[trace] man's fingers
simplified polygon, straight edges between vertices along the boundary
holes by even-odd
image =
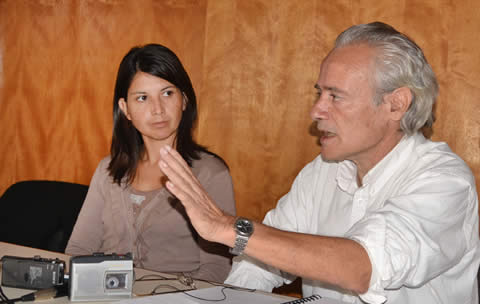
[[[199,194],[199,183],[196,178],[191,171],[190,168],[182,158],[177,158],[174,154],[175,150],[171,149],[162,148],[161,152],[162,158],[159,164],[161,169],[174,184],[178,187],[183,188],[184,191],[188,191],[187,187],[192,191]]]
[[[177,189],[178,188],[185,192],[189,188],[191,189],[192,187],[188,181],[188,175],[186,179],[182,175],[182,170],[184,169],[180,169],[177,167],[179,166],[165,158],[159,162],[159,166],[163,173],[168,177],[169,181],[175,185]],[[177,168],[174,167],[176,166]]]
[[[186,203],[192,203],[194,202],[198,205],[202,205],[203,209],[216,214],[224,214],[214,203],[212,203],[210,198],[200,183],[196,178],[189,167],[177,151],[173,149],[162,149],[161,151],[162,155],[162,159],[159,163],[160,168],[167,176],[170,182],[168,189],[181,200],[192,200]]]
[[[162,159],[159,164],[160,168],[166,175],[173,184],[178,188],[187,193],[191,198],[200,197],[206,193],[200,183],[194,175],[188,165],[174,149],[170,149],[170,150],[162,148],[161,152],[162,156]]]
[[[218,225],[215,225],[215,220],[224,215],[223,211],[213,202],[193,173],[188,165],[177,151],[168,147],[164,147],[160,150],[162,158],[159,163],[159,166],[162,171],[169,179],[166,184],[167,189],[181,201],[184,206],[189,217],[192,223],[199,235],[208,240],[215,234],[218,229]]]
[[[166,146],[161,148],[161,154],[164,159],[167,160],[167,163],[172,166],[176,169],[183,169],[185,174],[189,175],[190,177],[194,178],[194,176],[189,166],[179,153],[174,149],[173,150],[170,146]],[[175,166],[172,165],[175,164]]]
[[[191,204],[193,200],[187,193],[180,188],[176,187],[175,186],[171,181],[167,181],[166,184],[167,189],[177,198],[185,205],[186,204]],[[188,206],[185,207],[188,209]]]
[[[168,154],[174,158],[177,162],[179,164],[187,171],[189,172],[191,171],[189,166],[180,154],[174,149],[173,149],[169,146],[165,146],[164,148],[167,153],[165,154]],[[193,177],[193,174],[192,175]]]

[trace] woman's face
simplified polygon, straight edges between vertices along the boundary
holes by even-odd
[[[118,102],[121,110],[141,134],[146,145],[149,143],[160,142],[164,144],[174,145],[178,127],[182,117],[183,112],[186,107],[186,100],[180,90],[173,84],[159,77],[142,72],[137,72],[132,81],[128,90],[126,102],[122,97]]]

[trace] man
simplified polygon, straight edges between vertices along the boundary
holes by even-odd
[[[434,143],[423,136],[420,129],[433,123],[432,109],[438,92],[437,81],[420,48],[407,37],[386,24],[376,22],[350,27],[337,38],[335,46],[322,63],[316,87],[318,98],[310,113],[321,133],[322,153],[301,171],[288,194],[281,198],[276,208],[267,214],[262,224],[224,214],[207,195],[178,154],[171,149],[163,149],[160,167],[168,177],[167,188],[182,201],[194,226],[203,238],[233,247],[234,254],[244,252],[234,264],[226,283],[245,287],[269,290],[291,280],[294,275],[302,277],[304,297],[314,293],[352,303],[478,303],[476,276],[480,259],[478,229],[478,198],[473,175],[465,163],[443,143]]]

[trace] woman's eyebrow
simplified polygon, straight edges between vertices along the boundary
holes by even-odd
[[[137,90],[139,91],[134,91],[129,93],[129,95],[134,95],[147,94],[147,92],[145,91]],[[176,87],[175,85],[168,85],[164,87],[159,90],[162,91],[173,88],[177,88]]]
[[[169,85],[161,89],[161,91],[171,88],[175,88],[177,87],[173,85]]]
[[[146,92],[142,91],[132,91],[134,92],[130,92],[129,95],[135,95],[142,94],[146,94]]]

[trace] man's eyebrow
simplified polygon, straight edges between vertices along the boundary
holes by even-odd
[[[328,86],[323,88],[321,87],[317,84],[315,84],[314,87],[315,89],[320,90],[324,90],[333,92],[338,93],[342,93],[346,94],[347,92],[339,88],[335,87],[330,87]]]

